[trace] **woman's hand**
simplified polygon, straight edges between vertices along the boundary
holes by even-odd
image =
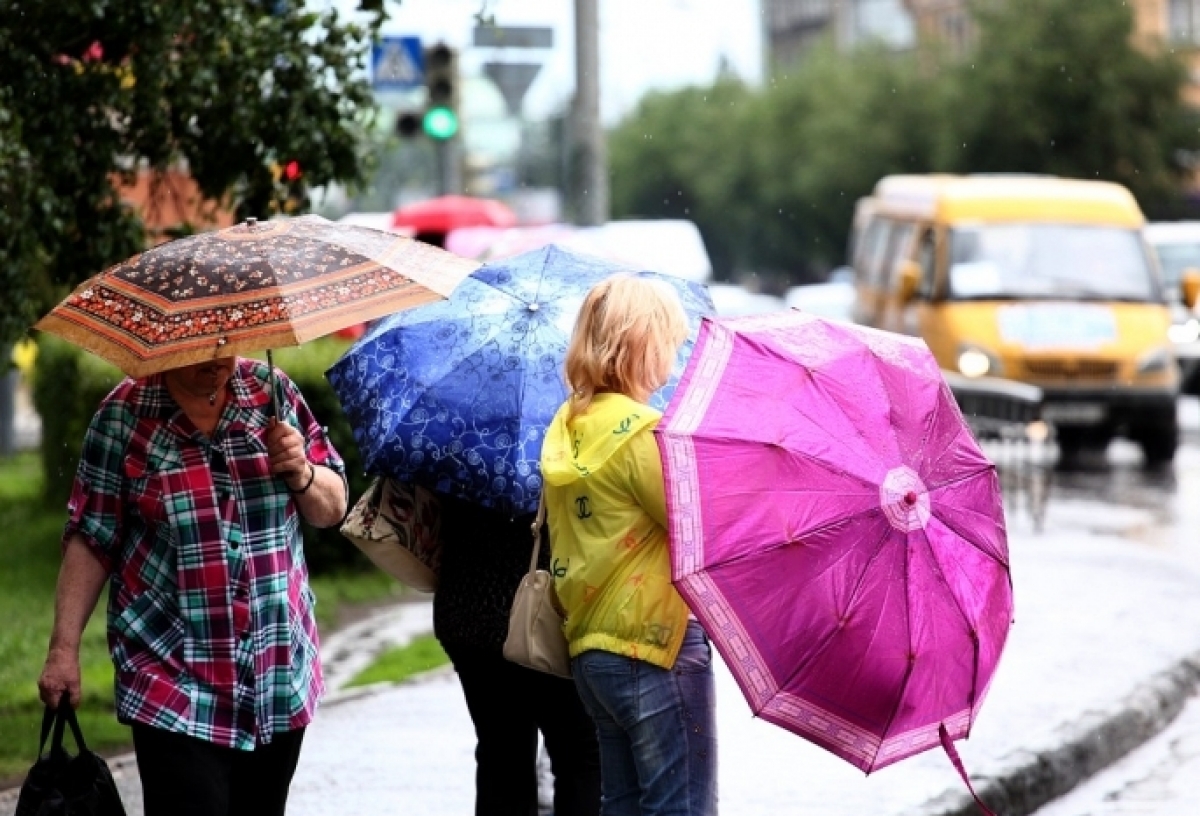
[[[56,647],[52,646],[48,652],[42,673],[38,681],[39,695],[44,704],[51,708],[57,708],[65,692],[69,696],[70,706],[78,708],[81,698],[81,671],[78,651],[67,647]]]
[[[331,527],[340,523],[345,515],[347,505],[346,484],[340,475],[329,468],[314,465],[307,459],[304,436],[291,425],[272,419],[266,435],[271,472],[284,479],[301,514],[309,523],[317,527]]]
[[[80,533],[75,533],[66,541],[56,589],[55,619],[47,656],[38,684],[40,697],[47,706],[56,708],[66,692],[72,707],[78,707],[81,697],[80,644],[84,629],[108,577],[107,569],[92,552]]]
[[[290,489],[294,491],[302,489],[312,476],[310,470],[313,466],[307,459],[304,436],[288,423],[271,418],[266,437],[269,459],[272,473],[284,479]]]

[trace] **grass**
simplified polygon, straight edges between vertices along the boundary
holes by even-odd
[[[425,635],[417,638],[407,645],[385,651],[348,683],[348,687],[362,686],[382,682],[398,682],[413,676],[439,667],[448,663],[449,659],[433,635]]]
[[[53,600],[60,556],[60,540],[65,510],[47,509],[41,501],[41,461],[34,452],[0,460],[0,532],[0,555],[5,566],[0,572],[0,660],[0,779],[10,779],[26,771],[34,759],[43,708],[35,685],[45,656],[53,618]],[[84,700],[79,719],[90,748],[105,752],[129,743],[129,729],[117,723],[113,714],[112,668],[105,639],[103,614],[96,614],[86,630],[81,649]]]
[[[43,503],[41,461],[37,453],[24,453],[0,459],[0,600],[0,726],[0,785],[18,781],[34,761],[43,707],[39,699],[36,684],[44,659],[53,620],[54,591],[60,559],[60,539],[66,508],[48,507]],[[129,729],[115,721],[113,697],[113,671],[105,636],[105,595],[86,630],[81,649],[84,701],[79,713],[80,723],[90,748],[107,754],[129,748]],[[374,571],[318,577],[311,582],[318,597],[317,612],[319,625],[330,631],[350,607],[374,604],[398,597],[402,587],[383,573]]]
[[[397,600],[405,594],[405,588],[391,577],[375,568],[365,572],[349,572],[311,577],[310,584],[317,599],[316,610],[317,622],[322,631],[331,631],[346,623],[345,616],[356,608],[369,607],[385,602]]]

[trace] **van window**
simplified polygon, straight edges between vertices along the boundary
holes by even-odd
[[[1178,288],[1184,272],[1188,269],[1200,269],[1200,243],[1164,243],[1155,246],[1163,276],[1163,282],[1174,290]]]
[[[933,230],[927,228],[922,233],[919,239],[917,261],[921,271],[921,280],[917,292],[919,297],[927,300],[933,297],[936,278],[936,254],[935,235]]]
[[[1043,224],[992,224],[951,229],[950,241],[949,295],[956,299],[1044,299],[1158,301],[1162,299],[1137,231],[1114,227]]]
[[[886,245],[887,234],[890,230],[891,222],[885,219],[875,218],[870,223],[859,248],[859,255],[856,259],[855,265],[862,282],[873,288],[877,285],[878,277],[877,271],[881,262],[881,254]]]
[[[885,256],[885,264],[882,271],[889,289],[893,289],[897,282],[897,275],[901,262],[912,258],[913,248],[913,243],[916,233],[916,224],[909,222],[898,222],[894,227],[889,236],[888,244]]]

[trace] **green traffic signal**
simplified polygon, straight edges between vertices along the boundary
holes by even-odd
[[[422,124],[424,132],[431,138],[437,140],[447,140],[452,138],[457,134],[459,127],[458,116],[453,110],[447,107],[440,106],[431,108],[425,113]]]

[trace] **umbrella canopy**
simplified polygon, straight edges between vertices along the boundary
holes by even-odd
[[[165,243],[114,266],[86,281],[34,327],[60,336],[115,364],[132,378],[210,359],[299,344],[350,325],[444,298],[479,264],[405,237],[366,228],[333,223],[313,215],[287,220],[246,223]]]
[[[955,740],[968,734],[997,666],[1012,620],[1013,601],[1000,489],[995,471],[972,437],[931,353],[920,340],[790,312],[717,322],[704,321],[690,364],[656,433],[664,461],[673,577],[676,585],[727,661],[754,713],[813,741],[868,773],[938,744],[940,726]]]
[[[568,342],[584,297],[593,285],[621,271],[662,280],[678,291],[695,335],[701,316],[713,313],[704,286],[650,272],[633,273],[624,267],[550,246],[480,268],[463,282],[448,301],[393,316],[379,323],[326,373],[350,422],[367,471],[410,481],[490,507],[521,512],[535,511],[542,484],[539,461],[545,430],[567,395],[563,371]],[[651,400],[663,408],[691,351],[690,339],[681,350],[671,382]]]
[[[412,228],[417,233],[446,233],[458,228],[479,226],[490,227],[512,227],[518,222],[512,210],[501,202],[495,200],[451,195],[425,200],[396,210],[393,216],[392,226]]]

